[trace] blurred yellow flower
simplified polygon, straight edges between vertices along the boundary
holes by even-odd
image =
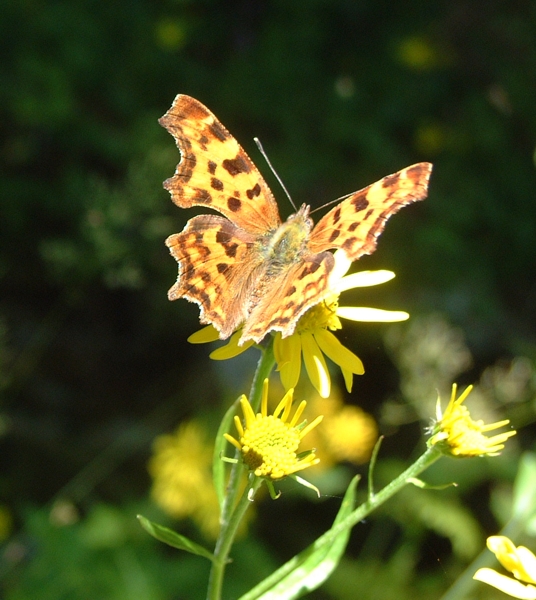
[[[426,38],[418,36],[412,36],[402,40],[397,49],[397,57],[399,61],[407,67],[417,71],[427,71],[437,67],[445,60],[445,57],[440,57],[436,49]]]
[[[294,389],[289,390],[277,406],[272,415],[268,415],[268,378],[264,382],[260,413],[255,414],[246,396],[241,397],[240,402],[244,417],[244,426],[238,416],[233,417],[238,434],[238,439],[226,433],[225,438],[241,452],[243,462],[256,476],[272,480],[277,480],[295,473],[320,462],[313,450],[304,452],[298,454],[298,448],[302,439],[321,422],[323,416],[317,416],[308,426],[306,421],[298,422],[306,406],[305,400],[300,403],[290,419]]]
[[[215,538],[219,531],[219,507],[211,475],[213,448],[206,440],[206,433],[199,423],[192,421],[180,425],[174,434],[157,436],[153,448],[153,455],[147,468],[153,479],[151,494],[155,502],[172,517],[180,519],[191,518],[207,537]]]
[[[429,446],[436,445],[446,454],[458,457],[480,456],[484,455],[495,456],[503,450],[505,441],[516,433],[515,429],[488,437],[483,433],[508,425],[509,419],[486,425],[482,420],[474,421],[471,417],[468,409],[461,405],[474,387],[469,385],[457,400],[456,397],[457,386],[453,383],[451,398],[445,412],[441,413],[440,398],[437,402],[437,420],[432,429],[432,435],[428,441]]]
[[[283,386],[288,390],[296,386],[300,376],[303,358],[307,374],[312,384],[321,396],[328,397],[331,389],[331,380],[324,355],[341,368],[347,389],[351,391],[354,374],[364,374],[363,362],[352,352],[343,345],[332,332],[342,328],[340,318],[364,322],[394,322],[406,320],[409,316],[405,311],[390,311],[367,307],[339,306],[339,297],[342,292],[355,288],[373,286],[389,281],[396,276],[390,270],[364,271],[344,276],[351,264],[342,250],[335,252],[335,268],[330,277],[331,292],[324,300],[312,307],[300,318],[292,335],[284,338],[280,332],[275,332],[274,353]],[[239,330],[231,336],[228,344],[213,351],[210,355],[212,359],[223,360],[237,356],[252,346],[254,342],[250,340],[242,346],[238,345],[241,334]],[[218,333],[211,325],[189,336],[188,341],[192,343],[202,343],[218,340]]]
[[[521,546],[516,547],[509,538],[502,536],[490,536],[487,540],[488,549],[495,554],[498,560],[504,568],[511,572],[514,578],[503,575],[490,568],[480,568],[472,578],[488,584],[515,598],[530,600],[536,600],[536,587],[530,584],[536,584],[536,557],[528,548]]]
[[[163,50],[169,51],[173,51],[178,49],[184,45],[186,41],[186,29],[184,25],[180,20],[167,18],[157,22],[155,29],[155,37],[158,44]]]
[[[316,449],[316,454],[321,461],[316,469],[325,469],[336,463],[347,461],[357,465],[362,464],[368,461],[378,437],[378,430],[377,425],[373,417],[355,405],[345,405],[336,388],[329,398],[325,399],[318,395],[308,399],[308,407],[316,414],[320,413],[324,415],[322,427],[314,430],[309,437],[309,441]]]

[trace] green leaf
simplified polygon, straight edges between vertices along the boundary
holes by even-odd
[[[221,513],[223,509],[225,499],[226,479],[226,472],[225,463],[222,459],[225,453],[226,447],[228,443],[223,434],[229,432],[234,416],[237,412],[240,402],[240,396],[230,407],[226,412],[222,420],[218,429],[215,441],[213,459],[213,480]]]
[[[213,554],[203,547],[196,543],[170,529],[152,522],[141,515],[137,515],[138,520],[144,529],[152,536],[160,541],[180,550],[184,550],[193,554],[199,555],[212,561],[214,560]]]
[[[240,598],[240,600],[290,600],[301,596],[319,587],[331,574],[338,564],[345,550],[351,530],[350,526],[334,537],[322,536],[323,540],[321,543],[315,542],[293,558],[249,592]],[[351,481],[333,525],[333,528],[352,512],[355,501],[356,486],[358,481],[357,477]]]
[[[453,482],[440,485],[433,485],[429,484],[418,478],[407,478],[407,482],[412,484],[417,487],[421,489],[437,490],[441,491],[450,487],[457,487],[458,485],[457,483]]]

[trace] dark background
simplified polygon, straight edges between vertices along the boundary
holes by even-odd
[[[153,438],[189,416],[214,414],[237,393],[247,392],[254,363],[237,359],[216,365],[208,360],[208,348],[188,345],[185,338],[198,328],[196,306],[180,301],[170,304],[165,296],[178,270],[162,241],[183,227],[191,213],[174,207],[160,183],[172,174],[180,156],[171,137],[156,123],[178,93],[190,94],[205,103],[233,133],[263,172],[279,200],[283,217],[292,210],[251,140],[257,135],[296,203],[319,206],[418,161],[434,162],[428,200],[403,210],[389,224],[375,254],[360,261],[360,268],[388,268],[398,273],[394,284],[356,296],[356,303],[409,311],[415,319],[435,313],[462,329],[473,356],[473,368],[463,377],[475,382],[487,366],[521,355],[535,359],[536,255],[536,4],[527,1],[475,3],[468,0],[399,3],[361,0],[259,1],[157,1],[117,2],[4,0],[0,8],[0,271],[2,290],[0,298],[0,465],[0,504],[11,526],[7,527],[0,562],[2,598],[196,598],[207,571],[203,564],[189,581],[176,564],[198,565],[197,560],[167,551],[138,531],[133,514],[150,509],[147,464]],[[380,417],[382,401],[397,392],[400,374],[381,341],[385,326],[353,326],[341,339],[363,358],[367,372],[348,399]],[[260,504],[254,548],[268,567],[293,554],[326,528],[337,505],[291,504],[288,517],[302,533],[293,536],[294,547],[273,533],[270,522],[283,520],[284,507]],[[417,559],[404,582],[393,583],[393,594],[437,598],[464,565],[461,559],[447,572],[436,564],[453,558],[449,542],[438,536],[429,544],[424,527],[414,536]],[[351,565],[368,565],[370,574],[407,542],[403,525],[386,524],[385,547],[363,559],[359,535],[331,590],[317,593],[319,598],[350,598]],[[85,546],[79,534],[95,506],[106,507],[129,533],[103,551]],[[484,530],[497,527],[488,502],[493,479],[509,483],[515,472],[515,456],[507,470],[493,475],[460,501],[471,505]],[[47,515],[58,497],[68,497],[79,509],[79,519],[73,527],[54,528]],[[392,460],[409,458],[423,428],[414,422],[387,448]],[[527,425],[521,447],[532,448],[533,409],[527,408],[517,426]],[[148,591],[132,594],[132,573],[142,574]]]

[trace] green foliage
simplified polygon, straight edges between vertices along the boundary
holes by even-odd
[[[189,552],[196,555],[201,556],[210,560],[214,560],[212,553],[194,542],[170,529],[162,526],[151,521],[140,515],[138,515],[138,519],[145,530],[156,539],[177,549]]]
[[[79,523],[65,524],[51,523],[50,516],[46,511],[28,511],[25,526],[25,535],[17,541],[19,555],[14,554],[15,547],[11,545],[11,551],[4,561],[11,561],[10,569],[6,574],[4,563],[3,594],[6,599],[19,600],[30,598],[42,598],[46,600],[105,598],[112,600],[130,598],[161,600],[177,593],[192,599],[203,598],[201,590],[207,577],[207,569],[197,563],[197,557],[185,557],[180,562],[159,550],[164,547],[149,537],[137,524],[132,506],[115,507],[99,504],[94,506],[87,518]]]

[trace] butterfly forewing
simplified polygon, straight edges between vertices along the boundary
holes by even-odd
[[[320,252],[327,249],[340,248],[344,250],[350,260],[355,260],[363,255],[370,254],[375,250],[378,237],[384,229],[387,219],[406,205],[425,198],[432,165],[428,163],[418,163],[386,177],[348,197],[323,217],[314,228],[309,244],[310,252]]]
[[[264,233],[277,227],[280,222],[277,205],[270,190],[254,164],[235,139],[210,111],[198,101],[186,95],[178,95],[170,109],[158,122],[173,135],[181,152],[181,160],[173,177],[164,182],[164,186],[171,194],[173,201],[183,209],[198,205],[207,206],[221,213],[246,231]]]

